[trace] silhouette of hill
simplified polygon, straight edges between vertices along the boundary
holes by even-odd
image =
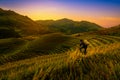
[[[44,32],[43,28],[34,21],[29,18],[29,17],[21,15],[13,11],[9,10],[4,10],[0,8],[0,28],[4,29],[3,28],[5,29],[6,28],[10,30],[14,30],[14,31],[19,33],[21,35],[29,35],[33,34],[44,33]]]
[[[44,26],[48,28],[49,30],[57,32],[62,32],[68,34],[72,34],[76,33],[85,32],[94,31],[102,29],[102,27],[94,23],[93,23],[86,21],[82,21],[78,22],[80,21],[75,21],[65,18],[64,19],[56,20],[57,21],[51,20],[38,20],[37,23],[39,23],[39,24]]]
[[[89,34],[93,34],[106,35],[116,36],[120,36],[120,25],[116,25],[118,26],[115,26],[101,30],[93,32],[87,33]]]
[[[80,22],[71,20],[66,18],[54,21],[55,20],[44,20],[34,21],[28,17],[26,16],[21,15],[13,11],[9,10],[4,10],[0,8],[0,28],[2,32],[0,34],[2,36],[4,36],[6,35],[2,35],[4,34],[2,33],[10,35],[5,37],[8,38],[6,37],[12,37],[13,34],[13,38],[14,37],[19,37],[18,33],[19,34],[23,36],[26,35],[42,34],[54,32],[60,32],[68,34],[72,34],[82,32],[94,31],[102,29],[102,27],[94,23],[93,23],[86,21],[82,21]],[[8,33],[13,33],[11,34]]]

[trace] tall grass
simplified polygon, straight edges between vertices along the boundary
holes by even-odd
[[[0,79],[3,80],[120,80],[120,42],[118,41],[114,41],[114,43],[104,44],[100,41],[100,44],[97,44],[99,41],[97,41],[95,42],[96,39],[91,39],[91,40],[87,42],[91,43],[95,43],[94,44],[93,48],[89,46],[87,50],[88,51],[87,55],[81,55],[83,54],[79,51],[79,47],[77,45],[75,49],[72,49],[64,53],[58,54],[53,54],[45,55],[27,59],[14,62],[7,63],[3,65],[0,66]],[[103,38],[104,40],[104,37],[101,37],[101,39]],[[92,46],[92,44],[90,45]]]

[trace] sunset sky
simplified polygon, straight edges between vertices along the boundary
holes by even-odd
[[[0,8],[6,9],[10,9],[15,11],[23,15],[27,15],[28,16],[34,20],[41,20],[54,19],[54,20],[63,18],[67,18],[78,21],[85,20],[93,22],[98,24],[104,27],[108,27],[113,26],[120,24],[120,0],[0,0]]]

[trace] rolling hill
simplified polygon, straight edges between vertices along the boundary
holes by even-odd
[[[95,31],[87,33],[88,34],[92,34],[103,35],[107,35],[116,36],[120,36],[120,25],[118,25],[113,27],[102,29],[104,30]]]
[[[7,38],[15,38],[22,37],[13,29],[8,28],[0,27],[0,39]]]
[[[55,20],[44,20],[34,21],[28,17],[26,16],[21,15],[13,11],[9,10],[4,10],[0,8],[0,31],[3,31],[0,34],[2,36],[1,38],[18,37],[28,35],[33,35],[44,34],[48,33],[61,32],[67,34],[72,34],[76,33],[85,32],[94,31],[102,29],[102,27],[94,23],[93,23],[86,21],[82,21],[80,22],[71,20],[66,18],[54,21]]]
[[[88,52],[87,55],[83,55],[81,54],[83,53],[79,52],[79,49],[76,45],[76,48],[74,49],[69,50],[60,54],[56,51],[51,52],[54,54],[45,55],[34,57],[27,59],[17,61],[16,59],[20,57],[20,55],[20,54],[10,57],[9,58],[5,56],[0,56],[0,63],[4,63],[3,64],[0,65],[0,79],[3,80],[46,80],[89,80],[120,80],[120,37],[111,36],[105,35],[106,36],[96,35],[93,36],[87,35],[83,37],[86,38],[95,38],[88,40],[88,41],[90,45],[88,48]],[[63,38],[66,37],[59,34],[60,37],[60,38],[58,38],[58,34],[53,34],[55,35],[48,35],[44,36],[41,40],[44,42],[46,42],[50,41],[49,45],[54,43],[50,43],[56,41],[55,44],[57,41],[55,40],[59,40],[59,42],[57,43],[60,43],[60,39],[61,38],[62,41],[69,40],[71,39],[69,37]],[[34,47],[38,47],[36,49],[39,47],[37,46],[43,46],[45,45],[40,45],[41,43],[40,39],[38,39],[31,43],[35,46],[32,48],[33,49],[28,48],[31,50],[35,50],[35,48]],[[27,56],[24,57],[32,56],[30,55],[32,54],[27,53],[29,54],[22,54]],[[3,43],[8,43],[8,41],[2,40],[6,42]],[[10,62],[11,60],[15,60],[14,62]],[[56,38],[54,38],[52,37],[56,35]],[[70,43],[72,43],[71,40]],[[54,46],[53,44],[52,47]],[[32,57],[34,54],[33,52],[33,54]],[[21,57],[22,58],[23,58],[23,56]],[[9,62],[7,63],[4,62]]]
[[[4,29],[4,33],[6,31],[7,32],[8,30],[8,34],[12,29],[12,32],[15,31],[14,34],[16,32],[20,34],[21,35],[30,35],[44,33],[45,31],[42,26],[39,25],[34,21],[28,17],[26,16],[21,15],[13,11],[9,10],[4,10],[0,8],[0,30],[1,28],[3,32]]]
[[[20,60],[31,58],[38,56],[48,55],[52,54],[56,54],[54,53],[59,54],[65,52],[76,46],[77,43],[79,43],[79,39],[77,39],[74,37],[66,35],[59,33],[54,33],[50,34],[46,34],[38,36],[36,39],[30,41],[26,40],[23,38],[12,38],[4,39],[0,39],[0,46],[1,44],[0,49],[0,64],[4,64],[2,63],[1,62],[2,60],[1,59],[4,59],[4,63]]]
[[[85,21],[78,22],[67,19],[63,19],[54,21],[53,20],[39,21],[36,22],[25,16],[23,16],[10,10],[6,10],[0,9],[0,38],[8,38],[6,39],[0,39],[0,80],[120,80],[120,37],[118,37],[120,34],[120,25],[106,29],[103,28],[96,24]],[[89,45],[87,49],[87,53],[85,56],[79,49],[79,40],[82,39],[86,41]],[[36,35],[44,32],[46,31],[54,32],[58,32],[59,33],[55,33],[40,35]],[[21,37],[19,35],[30,35]],[[80,34],[80,36],[76,36],[76,34]],[[67,34],[73,34],[71,35],[65,35]],[[16,38],[14,38],[10,38],[11,36]],[[79,33],[81,32],[86,32],[84,33]]]
[[[56,32],[62,32],[68,34],[72,34],[76,33],[85,32],[94,31],[102,29],[102,27],[94,23],[93,23],[86,21],[80,21],[82,22],[75,21],[65,18],[64,19],[56,20],[57,21],[51,20],[41,20],[35,21],[41,25],[45,26],[46,27],[50,30]]]

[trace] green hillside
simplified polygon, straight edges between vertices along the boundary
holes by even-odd
[[[86,21],[80,21],[82,22],[74,21],[69,19],[63,18],[65,19],[55,20],[57,21],[51,20],[40,20],[36,22],[39,23],[39,24],[44,26],[50,30],[54,32],[62,32],[68,34],[72,34],[76,33],[85,32],[94,31],[102,29],[102,27],[94,23],[93,23]]]
[[[120,36],[120,25],[119,25],[117,26],[116,26],[108,28],[102,29],[104,30],[95,31],[87,33],[86,32],[86,36],[88,34],[92,34],[105,35],[118,36]]]
[[[26,16],[21,15],[13,11],[9,10],[4,10],[0,8],[0,30],[1,28],[4,29],[2,28],[6,29],[6,28],[10,30],[12,29],[13,30],[16,32],[17,32],[21,35],[29,35],[33,34],[44,33],[44,31],[43,27],[39,25],[28,17]]]
[[[20,33],[18,33],[13,29],[5,27],[0,27],[0,39],[7,38],[15,38],[22,37],[18,34]]]
[[[71,20],[66,18],[54,21],[55,20],[44,20],[34,21],[27,17],[10,10],[4,10],[0,8],[0,80],[120,80],[120,53],[120,25],[114,27],[108,28],[103,28],[97,24],[86,21],[79,21],[81,22]],[[80,39],[82,39],[88,44],[87,53],[86,55],[80,52]]]
[[[16,38],[9,38],[5,39],[0,39],[0,56],[3,55],[9,54],[13,54],[17,49],[21,49],[19,48],[21,47],[25,44],[25,40],[20,39]]]
[[[73,40],[77,40],[76,39],[70,36],[64,35],[59,33],[56,33],[52,34],[48,34],[41,36],[37,39],[34,40],[28,44],[28,49],[24,50],[24,53],[35,53],[39,54],[37,53],[44,54],[49,54],[52,52],[50,51],[55,52],[56,52],[60,53],[65,51],[69,49],[74,46],[75,46],[75,44]],[[69,43],[72,41],[73,41],[73,43]]]
[[[75,47],[78,42],[79,44],[79,39],[78,39],[74,37],[69,36],[61,34],[62,33],[55,33],[51,34],[47,34],[40,36],[36,37],[35,39],[31,40],[30,41],[23,38],[15,39],[17,38],[10,39],[12,38],[8,39],[10,38],[6,39],[1,39],[0,42],[0,54],[1,52],[0,57],[0,64],[7,63],[7,62],[11,62],[15,61],[20,60],[31,58],[38,56],[53,54],[59,54],[67,51],[70,50],[70,49]]]
[[[43,34],[57,32],[61,32],[67,34],[72,34],[81,32],[85,32],[94,31],[102,29],[102,27],[94,23],[89,22],[85,21],[80,21],[82,22],[75,21],[68,19],[64,18],[64,19],[53,21],[55,20],[49,20],[41,21],[43,20],[36,21],[36,22],[30,19],[29,17],[21,15],[13,11],[9,10],[4,10],[0,8],[0,28],[3,33],[0,34],[1,36],[5,36],[6,39],[8,36],[8,38],[13,36],[14,37],[19,37],[19,35],[23,36],[28,35],[34,35]],[[8,35],[10,36],[3,35],[4,32],[4,34],[13,33]],[[4,37],[0,37],[3,38],[4,38]]]
[[[86,38],[89,43],[88,52],[86,56],[84,55],[82,55],[81,51],[80,53],[78,47],[72,49],[66,52],[64,52],[60,54],[58,54],[53,51],[53,54],[38,56],[36,57],[18,61],[6,63],[7,64],[0,65],[0,79],[3,80],[44,80],[119,80],[120,78],[120,54],[117,53],[120,53],[120,37],[110,36],[90,35],[88,35],[83,37],[85,40]],[[1,57],[0,56],[1,61],[0,59],[1,62],[8,61],[13,58],[16,58],[17,56],[5,59],[5,56]],[[80,38],[82,37],[77,37]]]

